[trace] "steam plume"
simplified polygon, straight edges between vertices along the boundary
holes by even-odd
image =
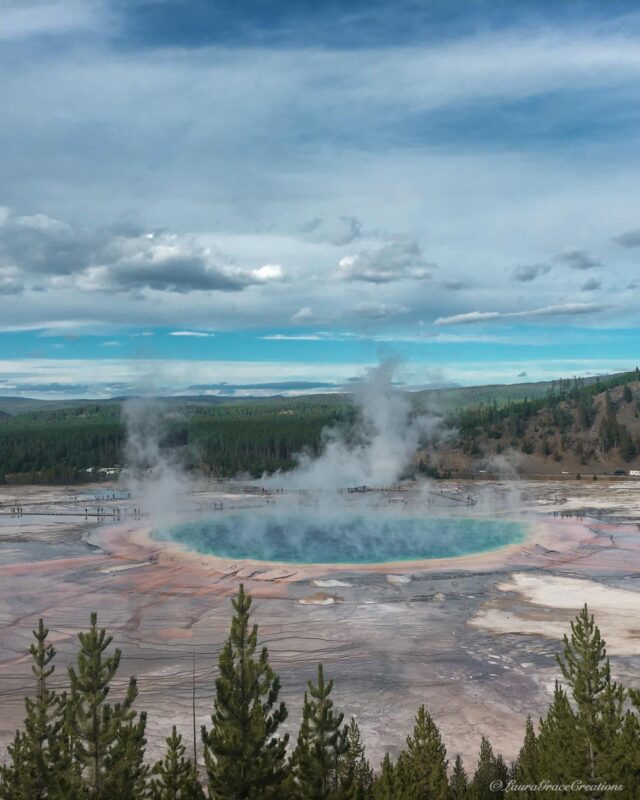
[[[299,457],[296,469],[286,475],[281,473],[267,481],[276,485],[297,488],[330,490],[352,485],[385,486],[396,482],[410,464],[421,441],[441,426],[441,418],[434,415],[414,414],[408,396],[393,386],[393,377],[397,367],[397,362],[387,361],[369,371],[365,380],[355,388],[353,399],[358,411],[357,422],[350,429],[326,429],[323,433],[323,450],[319,458],[303,452]]]
[[[124,402],[123,413],[127,431],[126,454],[128,467],[127,474],[127,482],[134,496],[138,498],[142,510],[150,515],[154,524],[166,524],[174,519],[189,493],[189,480],[174,455],[161,447],[162,438],[165,431],[165,418],[161,402],[146,398],[134,398]]]

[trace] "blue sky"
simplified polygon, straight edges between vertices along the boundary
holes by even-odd
[[[636,364],[640,291],[640,13],[635,2],[500,2],[496,0],[236,3],[201,0],[7,0],[0,29],[0,349],[0,394],[103,395],[147,386],[173,392],[223,384],[344,383],[383,356],[402,360],[400,379],[410,384],[509,382],[615,370]]]

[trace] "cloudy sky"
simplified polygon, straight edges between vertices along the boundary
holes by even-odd
[[[332,0],[267,3],[257,0],[0,0],[0,394],[109,394],[149,383],[162,390],[292,382],[296,387],[343,383],[383,356],[403,360],[402,379],[411,384],[510,382],[624,369],[640,362],[640,11],[636,2],[546,2],[542,0]]]

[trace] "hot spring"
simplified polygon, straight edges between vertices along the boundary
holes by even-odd
[[[369,564],[447,558],[481,553],[524,541],[527,531],[526,523],[515,521],[457,516],[421,516],[404,513],[393,515],[380,511],[330,513],[309,509],[306,513],[263,510],[256,512],[230,512],[202,518],[155,533],[155,538],[178,543],[191,550],[228,559],[303,564]]]

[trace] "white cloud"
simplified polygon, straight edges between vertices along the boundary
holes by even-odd
[[[42,358],[32,359],[0,360],[0,389],[6,394],[26,394],[36,397],[50,397],[53,384],[59,397],[97,397],[130,392],[143,393],[183,392],[193,385],[194,373],[201,384],[219,384],[224,382],[237,385],[273,382],[318,381],[347,383],[353,379],[363,377],[366,369],[375,365],[371,362],[340,364],[283,363],[279,362],[184,361],[161,359],[138,360],[120,359],[68,359]],[[457,361],[445,367],[439,376],[439,382],[454,382],[463,385],[481,385],[489,383],[512,383],[521,380],[522,361],[480,363],[477,359],[473,361]],[[628,359],[569,359],[534,360],[526,362],[527,379],[534,381],[577,375],[607,374],[630,368]],[[418,386],[431,382],[431,368],[418,364],[405,364],[403,368],[403,379],[407,386]]]
[[[193,385],[195,374],[199,384],[224,382],[238,384],[280,381],[305,381],[309,380],[344,381],[361,376],[366,368],[373,366],[373,362],[340,364],[311,364],[304,362],[265,362],[157,359],[33,359],[0,360],[0,381],[9,381],[17,387],[24,383],[57,383],[74,387],[81,383],[97,387],[107,384],[125,384],[142,390],[159,391],[163,389],[180,390]]]
[[[416,241],[398,240],[386,243],[374,250],[363,250],[354,255],[348,255],[342,258],[339,263],[339,277],[343,280],[382,283],[411,279],[423,280],[430,277],[435,264],[425,262],[420,245]]]
[[[173,331],[168,334],[174,337],[184,337],[207,338],[214,337],[215,333],[210,332],[198,331]]]
[[[332,337],[321,336],[323,335],[308,333],[310,334],[272,334],[259,337],[263,340],[278,341],[322,341]]]
[[[317,320],[317,318],[310,306],[304,306],[292,315],[291,319],[293,323],[306,323],[313,322]]]
[[[24,283],[18,270],[10,267],[6,268],[0,267],[0,295],[19,294],[23,292],[24,288]]]
[[[278,281],[283,280],[284,274],[282,266],[278,264],[266,264],[257,269],[253,269],[250,273],[254,280],[263,283],[271,281]]]
[[[409,310],[408,307],[397,304],[390,304],[371,301],[363,301],[356,305],[354,310],[356,315],[369,319],[383,319],[405,313]]]
[[[569,241],[577,241],[587,259],[609,261],[612,231],[633,232],[638,226],[636,197],[640,173],[624,129],[609,141],[543,144],[551,139],[515,136],[514,121],[488,138],[470,124],[456,125],[451,138],[437,136],[461,112],[489,121],[496,99],[499,110],[515,100],[527,123],[527,98],[574,98],[566,112],[587,115],[590,96],[614,112],[636,106],[640,56],[635,38],[584,23],[551,30],[532,27],[433,42],[428,47],[342,48],[211,48],[119,51],[86,43],[64,50],[0,54],[3,170],[22,177],[3,183],[4,201],[21,210],[21,231],[39,246],[20,253],[19,272],[0,277],[0,290],[24,291],[19,305],[5,298],[0,313],[5,324],[31,324],[52,316],[176,327],[205,326],[211,321],[211,291],[216,290],[216,320],[221,328],[311,323],[316,318],[348,325],[355,305],[370,300],[367,328],[385,330],[393,308],[406,309],[407,321],[451,317],[465,309],[450,289],[473,286],[472,309],[543,307],[569,302],[576,292],[564,267],[595,267],[565,252],[557,262],[549,258]],[[515,264],[539,264],[554,263],[554,285],[541,279],[522,287],[504,279]],[[615,246],[620,285],[627,285],[637,267]],[[112,233],[113,220],[130,213],[139,217],[137,233]],[[430,268],[423,254],[440,266],[441,281],[418,285]],[[560,131],[552,115],[535,114],[548,138]],[[616,309],[633,321],[636,310],[620,294],[612,296]],[[176,131],[188,131],[189,147],[175,151]],[[119,291],[118,303],[101,303],[95,293],[112,292]],[[414,242],[420,253],[399,253],[397,242]],[[95,159],[94,131],[99,131],[101,159]],[[175,153],[158,171],[158,154]],[[347,279],[337,287],[325,278],[338,274]],[[312,309],[313,318],[296,317],[304,309]],[[615,114],[600,121],[614,126]]]
[[[466,324],[506,319],[521,319],[573,315],[579,315],[596,313],[605,310],[606,306],[592,303],[567,303],[529,310],[507,312],[485,311],[476,311],[439,318],[435,320],[434,325],[443,325]]]
[[[62,34],[105,24],[101,17],[99,4],[93,0],[17,0],[4,0],[0,30],[0,40],[18,40],[33,36]]]
[[[32,288],[79,289],[83,291],[104,291],[137,292],[152,290],[160,292],[185,293],[196,291],[240,291],[252,284],[263,284],[284,279],[283,268],[278,264],[266,264],[255,269],[239,266],[232,257],[224,255],[215,245],[205,242],[200,235],[164,232],[146,233],[129,229],[117,230],[81,230],[43,214],[21,216],[8,212],[0,229],[0,289],[9,280],[2,281],[4,271],[13,270],[15,287],[30,280]]]

